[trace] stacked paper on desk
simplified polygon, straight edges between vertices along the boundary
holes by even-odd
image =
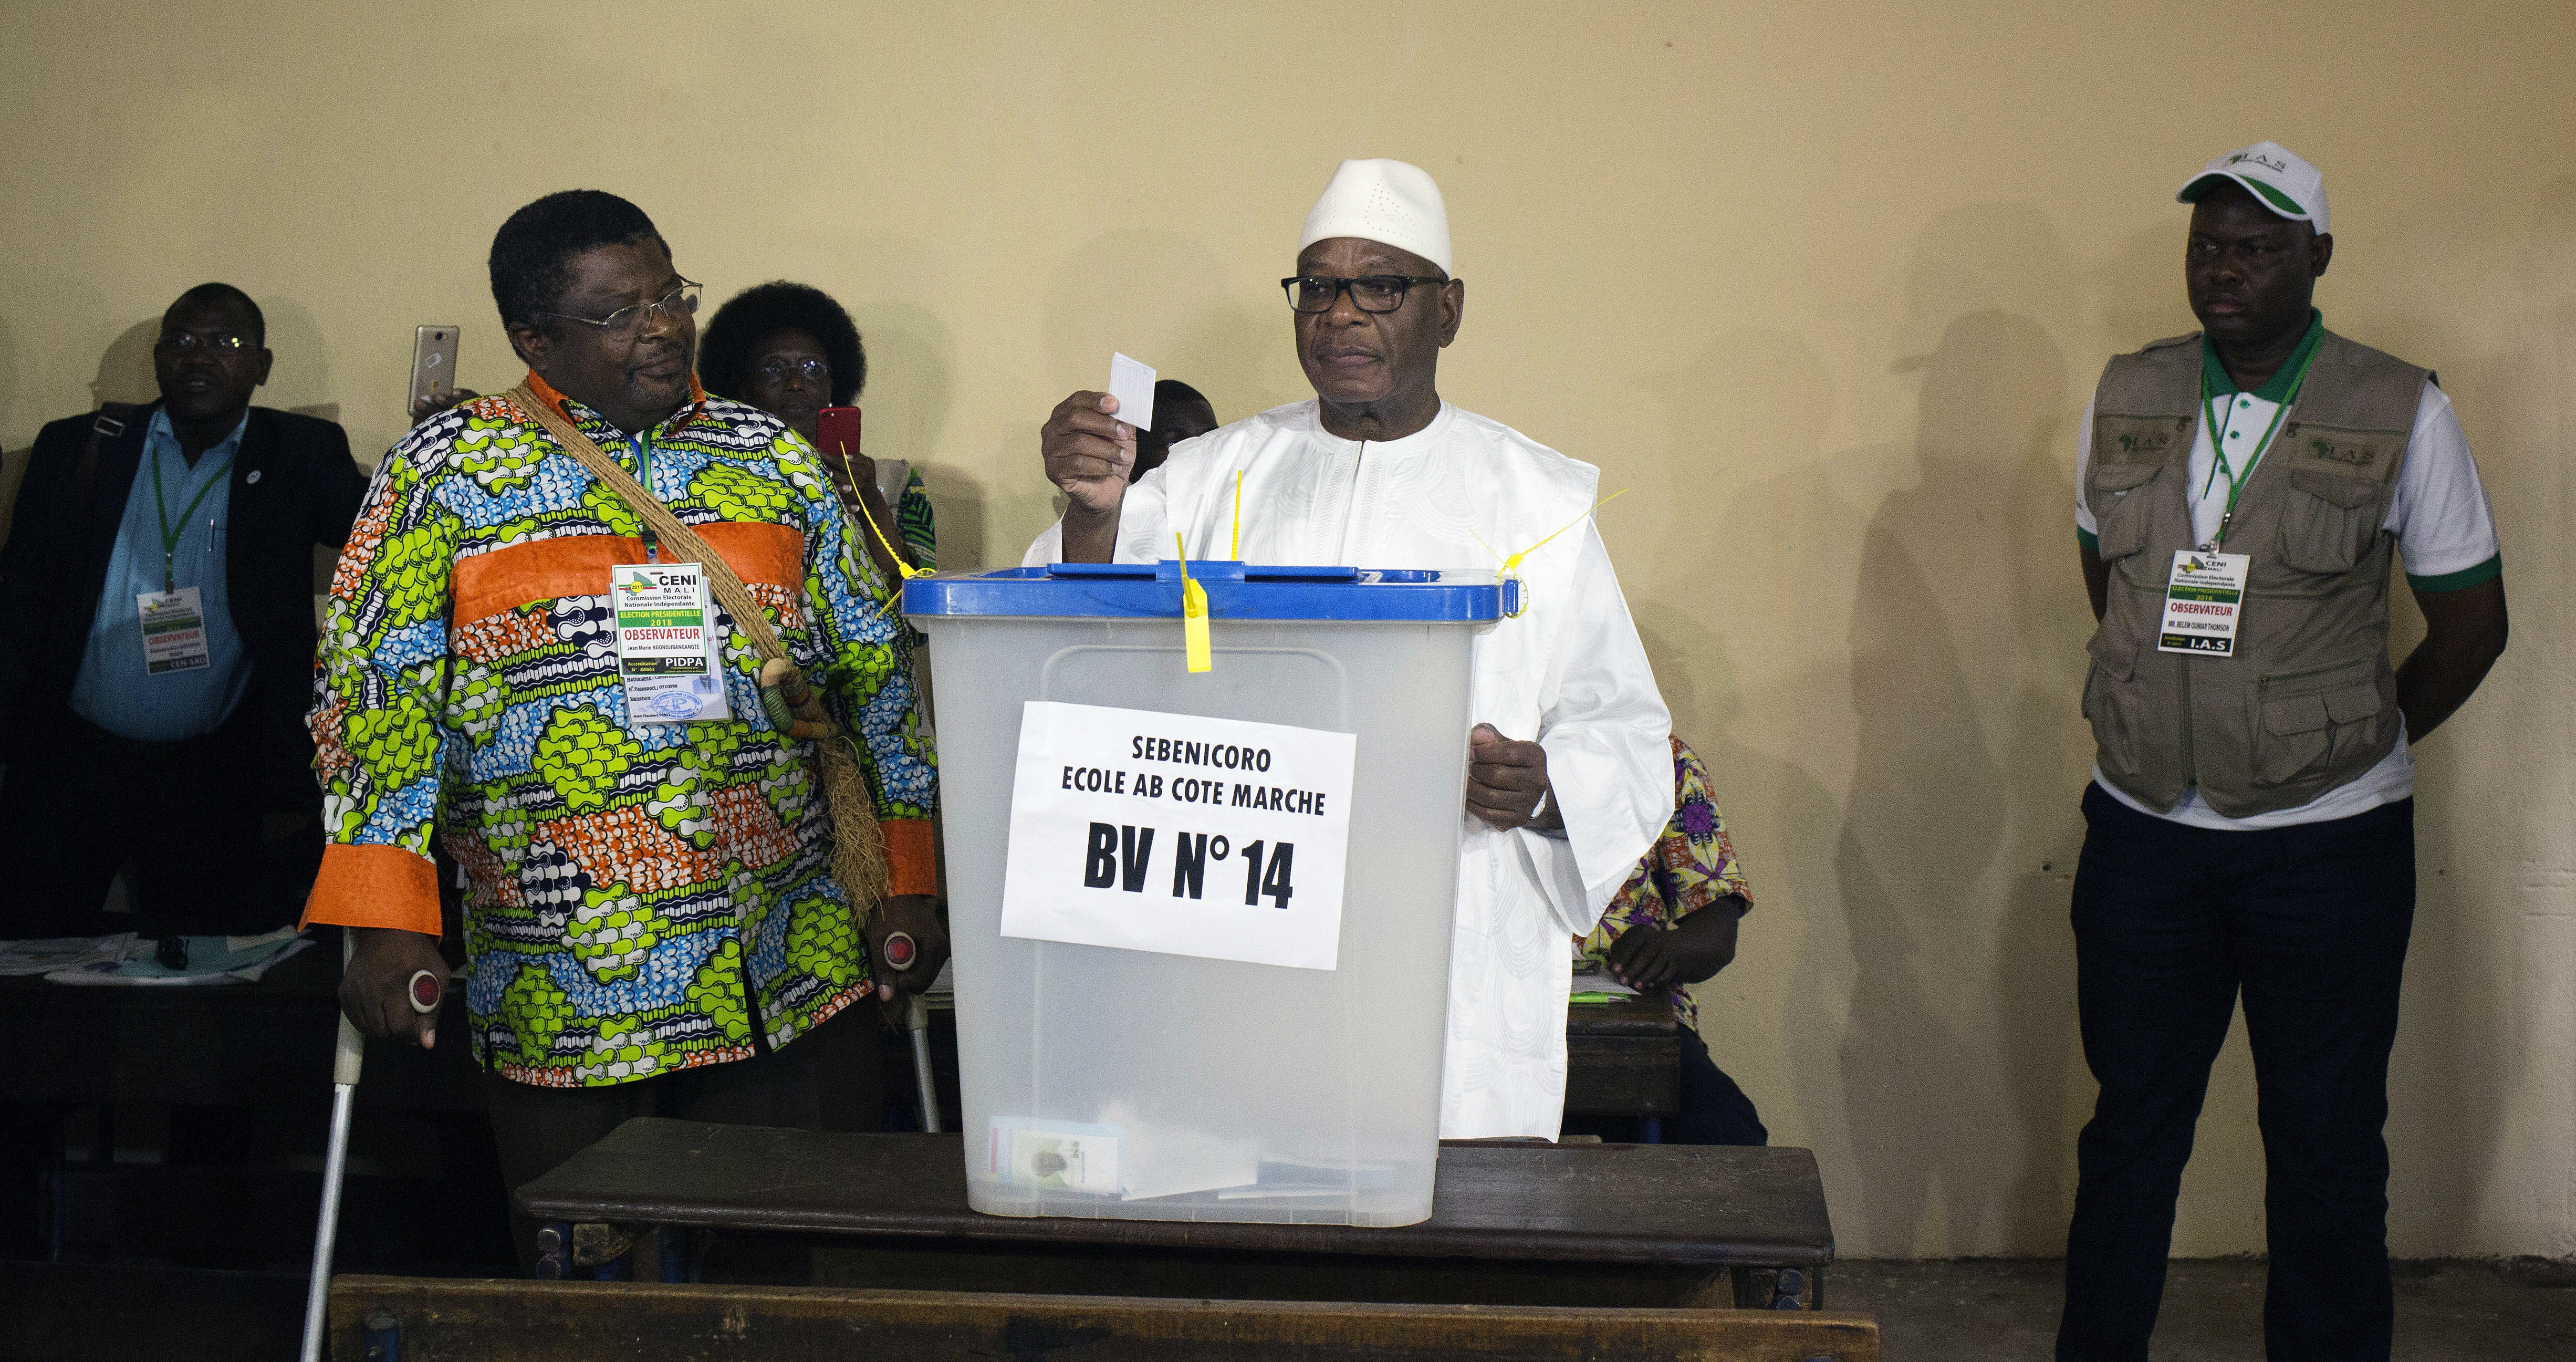
[[[0,941],[0,977],[39,975],[123,960],[135,938],[135,932],[124,932],[94,938],[82,937]]]
[[[130,939],[121,958],[96,962],[77,968],[53,970],[44,976],[48,982],[73,985],[178,986],[256,982],[270,967],[312,944],[291,926],[260,937],[187,936],[189,950],[187,967],[174,970],[155,959],[158,942]]]

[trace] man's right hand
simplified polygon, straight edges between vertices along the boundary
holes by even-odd
[[[1067,561],[1085,561],[1074,553],[1076,538],[1105,540],[1113,535],[1136,458],[1136,428],[1115,418],[1117,398],[1104,393],[1081,390],[1058,403],[1041,432],[1041,451],[1047,478],[1066,493],[1070,501],[1065,518]]]
[[[410,408],[411,417],[416,425],[438,414],[481,397],[475,391],[459,387],[435,397],[426,396],[415,399]]]
[[[361,1033],[370,1037],[398,1036],[431,1049],[438,1014],[415,1012],[409,1000],[409,981],[421,970],[429,970],[445,986],[450,970],[433,937],[404,929],[348,927],[356,945],[344,969],[339,999],[344,1012]]]

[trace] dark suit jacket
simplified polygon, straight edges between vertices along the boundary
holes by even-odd
[[[229,480],[226,565],[229,608],[251,665],[250,683],[239,715],[249,723],[260,754],[257,772],[246,772],[269,808],[311,810],[320,802],[303,715],[309,706],[315,649],[313,548],[344,544],[366,487],[339,424],[253,406]],[[58,727],[82,658],[156,402],[132,412],[120,434],[101,438],[93,484],[80,496],[77,471],[96,413],[55,421],[40,432],[17,497],[10,538],[0,550],[0,752],[10,780],[41,775],[50,731]]]

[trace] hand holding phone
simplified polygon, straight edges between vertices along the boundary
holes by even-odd
[[[454,373],[459,340],[459,329],[452,325],[423,325],[416,328],[415,345],[410,384],[410,406],[416,409],[425,399],[435,404],[433,409],[443,409],[445,395],[455,388]]]

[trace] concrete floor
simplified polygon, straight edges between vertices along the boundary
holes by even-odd
[[[2013,1362],[2051,1358],[2063,1267],[2053,1260],[1855,1261],[1837,1263],[1828,1274],[1828,1307],[1875,1314],[1888,1362]],[[2517,1362],[2521,1359],[2576,1359],[2576,1263],[2523,1259],[2498,1262],[2442,1260],[2397,1265],[2395,1357],[2401,1362]],[[2264,1264],[2247,1258],[2173,1262],[2152,1355],[2157,1362],[2261,1362]]]

